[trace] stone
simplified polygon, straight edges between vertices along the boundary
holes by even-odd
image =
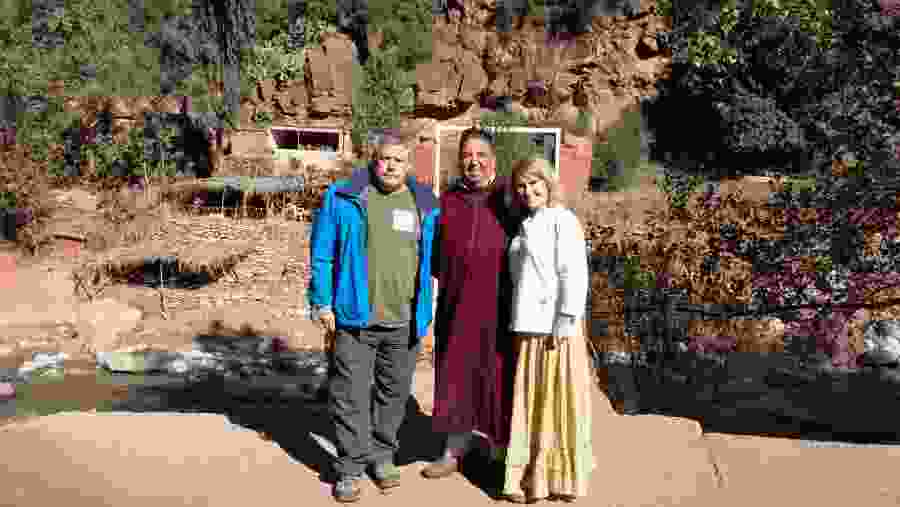
[[[306,71],[311,84],[309,112],[318,115],[328,115],[349,116],[351,110],[353,77],[356,70],[352,60],[352,52],[350,41],[344,37],[328,36],[321,48],[310,49],[307,54],[307,60]]]
[[[153,103],[150,97],[142,96],[132,97],[131,100],[130,109],[133,117],[142,125],[146,113],[153,112]]]
[[[130,110],[128,102],[122,97],[115,96],[110,98],[108,105],[108,111],[112,114],[113,118],[127,118],[132,116],[132,111]]]
[[[179,100],[174,96],[170,95],[156,98],[154,105],[155,112],[160,113],[176,114],[180,112],[180,107]]]
[[[128,305],[109,298],[99,300],[81,305],[77,308],[77,318],[76,327],[79,337],[90,342],[95,350],[108,350],[116,343],[119,333],[134,330],[143,315],[141,311]]]
[[[308,98],[304,82],[299,82],[286,89],[286,95],[289,99],[291,104],[300,108],[305,109],[308,102]]]
[[[112,133],[114,142],[122,144],[127,144],[130,130],[136,127],[136,121],[134,120],[122,118],[114,118],[112,126]]]
[[[278,92],[274,97],[275,108],[280,114],[291,116],[296,116],[302,113],[306,106],[305,93],[302,93],[302,88],[298,87],[294,87],[289,91]]]
[[[48,80],[48,95],[54,97],[63,97],[65,92],[65,84],[63,80]]]
[[[649,36],[643,36],[640,40],[635,49],[637,56],[643,59],[650,58],[659,53],[659,48],[655,37]]]
[[[863,341],[864,345],[863,360],[868,363],[881,366],[886,365],[897,365],[900,360],[900,321],[894,320],[879,320],[869,322],[865,328]]]
[[[556,117],[559,121],[562,128],[566,131],[572,132],[578,130],[577,125],[579,114],[579,109],[570,103],[566,103],[559,106],[556,111]]]
[[[271,99],[275,92],[276,86],[274,80],[264,80],[257,83],[257,90],[259,98],[263,101],[267,101]]]
[[[477,98],[488,85],[489,81],[480,59],[476,54],[461,47],[449,44],[442,40],[435,39],[432,62],[419,65],[416,70],[418,91],[416,107],[447,109],[458,102],[475,103]],[[506,94],[501,90],[500,95]]]

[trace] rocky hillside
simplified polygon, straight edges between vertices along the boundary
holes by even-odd
[[[521,26],[505,34],[497,31],[494,23],[495,1],[465,0],[465,16],[436,17],[432,27],[433,57],[431,62],[419,65],[416,71],[417,90],[414,119],[446,120],[468,113],[473,106],[489,108],[497,97],[510,96],[512,109],[525,113],[535,126],[558,126],[577,134],[601,134],[619,118],[622,110],[634,104],[640,96],[654,95],[654,83],[665,76],[670,59],[656,46],[655,34],[667,27],[667,20],[652,13],[652,2],[643,2],[638,16],[594,17],[593,32],[562,40],[549,40],[543,17],[527,17]],[[241,121],[249,123],[257,113],[270,113],[275,123],[295,126],[342,123],[349,121],[353,72],[353,49],[349,36],[326,33],[321,47],[306,49],[306,75],[304,81],[283,82],[267,81],[259,83],[256,95],[242,98]],[[576,125],[579,109],[592,113],[587,132]],[[370,47],[380,47],[383,39],[377,32],[369,35]]]

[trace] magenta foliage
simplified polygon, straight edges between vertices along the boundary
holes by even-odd
[[[94,144],[96,139],[97,131],[96,126],[90,127],[84,127],[80,129],[81,137],[81,143],[86,145],[87,144]]]
[[[655,280],[657,289],[671,288],[673,275],[667,272],[665,272],[657,275]]]
[[[16,130],[13,126],[13,128],[0,128],[0,145],[11,145],[15,144],[16,138]]]
[[[880,4],[882,13],[884,16],[893,17],[900,16],[900,0],[880,0],[879,4]]]
[[[549,48],[560,49],[565,49],[573,47],[575,44],[575,38],[573,34],[565,32],[557,32],[555,33],[551,32],[547,34],[546,44]]]
[[[282,337],[276,337],[272,340],[271,349],[272,353],[280,353],[288,351],[288,344],[286,339]]]

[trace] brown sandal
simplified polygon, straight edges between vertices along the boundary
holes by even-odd
[[[528,501],[524,494],[516,493],[512,493],[514,494],[509,494],[503,495],[503,499],[511,503],[524,504],[528,503]]]
[[[442,459],[426,466],[421,473],[425,478],[434,479],[443,478],[459,471],[459,458],[453,458],[451,459]]]

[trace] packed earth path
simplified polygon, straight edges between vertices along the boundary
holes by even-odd
[[[223,278],[201,289],[164,289],[175,293],[163,316],[156,288],[111,285],[93,302],[74,296],[74,282],[67,278],[82,247],[61,241],[38,259],[24,259],[8,249],[3,255],[1,283],[5,292],[16,296],[0,301],[0,368],[14,372],[38,352],[67,354],[63,379],[36,381],[19,387],[19,398],[3,405],[0,445],[6,456],[0,478],[0,506],[157,504],[234,506],[269,500],[331,504],[329,462],[335,450],[321,400],[282,388],[277,395],[252,383],[189,383],[176,379],[156,392],[155,408],[137,412],[122,412],[150,382],[150,377],[98,375],[95,353],[114,350],[190,351],[197,336],[216,333],[239,336],[249,329],[261,336],[281,336],[292,351],[321,349],[322,331],[306,318],[303,304],[305,251],[303,223],[287,224],[291,235],[260,239],[257,261],[238,266],[239,282]],[[789,439],[706,432],[696,420],[658,415],[621,415],[605,393],[608,379],[601,375],[594,389],[593,441],[598,464],[593,476],[590,495],[578,503],[603,506],[842,505],[852,501],[871,506],[900,505],[900,490],[892,474],[900,449],[888,446],[848,449],[825,448],[830,444]],[[462,474],[438,482],[421,478],[417,472],[440,451],[441,438],[430,431],[434,375],[426,356],[416,369],[414,393],[400,437],[403,486],[386,499],[370,484],[365,485],[363,502],[387,505],[422,503],[492,505],[497,482],[483,469],[478,453],[467,459]],[[632,216],[659,204],[660,196],[650,181],[624,196],[597,196],[596,211],[617,222],[624,206]],[[248,234],[216,219],[193,221],[206,225],[209,235]],[[91,194],[75,191],[67,194],[69,211],[92,206]],[[769,187],[743,182],[749,188],[765,198]],[[170,231],[183,230],[176,219]]]

